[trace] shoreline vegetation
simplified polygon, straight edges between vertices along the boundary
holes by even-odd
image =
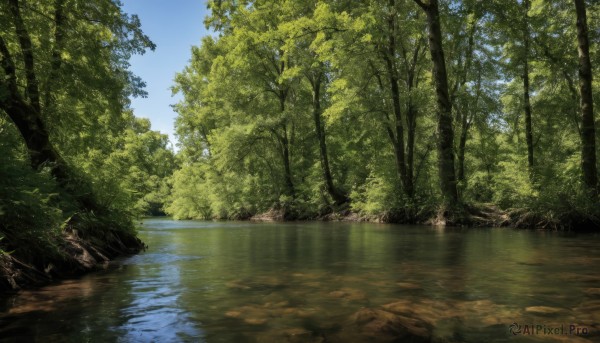
[[[411,216],[407,221],[407,215],[390,212],[386,212],[373,215],[363,214],[346,209],[342,209],[325,214],[313,215],[290,213],[283,209],[271,209],[263,213],[229,218],[231,220],[242,220],[276,222],[299,221],[330,221],[353,222],[366,222],[391,224],[422,225],[426,226],[479,228],[484,227],[503,227],[516,229],[533,230],[565,231],[585,233],[597,231],[600,226],[600,218],[571,211],[560,213],[549,211],[542,212],[529,209],[516,209],[502,210],[494,204],[478,204],[464,206],[460,216],[455,216],[458,211],[454,212],[455,217],[449,217],[447,212],[439,211],[425,211],[417,216]]]
[[[449,217],[448,212],[440,211],[424,211],[417,216],[408,217],[406,213],[385,212],[380,214],[361,214],[347,209],[316,216],[301,216],[295,217],[286,214],[284,210],[272,210],[245,218],[237,218],[242,220],[246,219],[254,221],[282,221],[305,220],[358,222],[368,222],[398,224],[407,224],[458,227],[507,227],[516,229],[582,232],[594,232],[600,228],[600,219],[596,216],[578,212],[574,210],[566,210],[562,212],[556,212],[546,209],[546,211],[522,208],[512,208],[504,211],[495,204],[464,205],[461,211],[454,211],[454,217]]]

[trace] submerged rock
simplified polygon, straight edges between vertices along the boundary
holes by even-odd
[[[330,292],[329,295],[330,296],[335,298],[339,298],[347,300],[362,300],[366,299],[366,293],[360,290],[351,288],[342,288],[342,289]]]
[[[309,330],[302,328],[285,328],[287,329],[275,330],[271,330],[265,333],[259,334],[257,338],[257,342],[263,342],[267,343],[272,342],[295,343],[318,343],[325,342],[325,340],[322,336],[315,333]]]
[[[228,288],[232,289],[241,290],[258,290],[269,291],[281,289],[288,287],[287,283],[277,277],[271,276],[258,276],[258,277],[242,279],[231,280],[225,284]]]
[[[406,300],[402,300],[381,306],[385,310],[400,315],[419,318],[431,325],[433,325],[442,318],[452,318],[460,315],[461,313],[451,307],[446,303],[425,299],[417,302]]]
[[[587,296],[594,297],[600,297],[600,288],[588,288],[584,290],[584,292]]]
[[[384,310],[377,309],[363,308],[352,315],[351,320],[358,330],[358,333],[366,338],[370,341],[381,342],[431,342],[431,326],[422,319],[395,314]]]
[[[246,318],[245,317],[244,322],[251,325],[262,325],[267,323],[267,319],[263,318]]]
[[[242,312],[238,311],[229,311],[225,313],[225,317],[230,318],[240,318],[242,314]]]
[[[595,327],[599,330],[594,330],[600,334],[600,300],[587,300],[589,301],[584,301],[577,306],[578,307],[573,308],[574,314],[576,319],[586,325]]]
[[[417,289],[421,289],[422,288],[418,285],[414,283],[408,282],[397,282],[396,285],[401,288],[405,289],[409,289],[413,290]]]
[[[249,290],[251,287],[242,283],[242,280],[235,280],[228,282],[225,284],[227,288],[233,289],[244,290]]]
[[[269,322],[279,320],[283,318],[299,318],[303,319],[312,318],[321,311],[315,308],[291,307],[288,301],[282,301],[280,302],[268,302],[262,305],[255,304],[238,307],[230,310],[224,313],[224,317],[237,320],[246,324],[255,325],[263,325]]]
[[[551,315],[563,312],[566,310],[560,308],[545,306],[531,306],[525,308],[525,311],[531,313],[542,315]]]

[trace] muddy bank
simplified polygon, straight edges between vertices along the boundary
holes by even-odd
[[[94,236],[82,235],[76,230],[67,230],[53,243],[58,252],[54,257],[41,259],[36,256],[28,256],[18,251],[8,254],[0,254],[0,294],[14,292],[24,289],[42,286],[55,281],[75,277],[89,272],[107,268],[110,261],[117,257],[138,253],[146,248],[143,242],[133,234],[115,230],[106,230]]]

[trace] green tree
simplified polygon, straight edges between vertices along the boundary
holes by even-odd
[[[28,149],[32,167],[37,170],[46,165],[51,168],[53,175],[66,190],[75,178],[61,152],[67,144],[53,137],[69,137],[77,128],[66,129],[66,123],[76,115],[80,119],[83,113],[66,109],[81,107],[90,109],[94,112],[112,111],[112,115],[119,116],[127,94],[140,94],[139,81],[126,69],[128,56],[155,46],[141,32],[138,17],[130,17],[120,12],[119,3],[110,1],[84,2],[58,0],[50,4],[41,4],[19,0],[11,0],[1,5],[3,22],[0,43],[1,63],[7,83],[3,83],[0,93],[0,107],[18,129]],[[93,206],[93,198],[82,196],[83,206]],[[86,46],[80,47],[82,41]],[[83,93],[89,94],[80,98]]]
[[[90,1],[68,0],[39,1],[11,0],[0,2],[0,100],[0,149],[3,184],[0,205],[0,236],[7,237],[1,245],[15,251],[15,256],[40,268],[67,260],[65,230],[72,235],[90,239],[92,245],[112,256],[115,252],[141,248],[142,244],[135,236],[132,211],[139,196],[129,196],[119,187],[108,187],[120,180],[127,180],[129,171],[108,164],[128,142],[137,140],[165,157],[169,154],[152,147],[152,141],[159,141],[164,149],[165,137],[145,138],[141,132],[128,135],[126,131],[135,126],[135,120],[127,109],[130,95],[143,95],[143,82],[128,71],[130,55],[154,48],[153,43],[141,32],[139,18],[122,13],[120,1],[104,0]],[[122,163],[133,163],[143,167],[142,160],[131,159]],[[161,173],[150,172],[158,178],[171,172]],[[150,191],[147,187],[139,192]],[[127,153],[133,155],[135,148]],[[114,199],[128,199],[120,202]]]
[[[413,0],[426,12],[428,28],[430,53],[433,65],[433,77],[436,88],[436,94],[438,106],[437,124],[438,136],[437,148],[438,152],[438,167],[441,190],[445,205],[455,204],[459,201],[457,187],[454,159],[454,132],[452,124],[452,107],[449,94],[446,66],[444,55],[439,7],[438,0],[431,0],[427,3],[420,0]]]
[[[576,108],[585,98],[576,87],[577,59],[572,43],[578,36],[570,0],[485,1],[469,0],[377,0],[366,2],[225,1],[209,1],[210,14],[205,23],[219,35],[203,39],[201,46],[193,49],[190,65],[177,76],[175,90],[185,96],[177,106],[181,169],[173,176],[169,210],[181,217],[244,217],[271,209],[285,209],[295,213],[287,218],[326,214],[345,202],[353,210],[382,220],[412,222],[430,219],[438,208],[458,222],[471,223],[498,212],[493,203],[514,213],[516,223],[553,223],[594,222],[593,202],[582,191],[597,183],[597,169],[590,153],[598,148],[591,145],[594,93],[586,93],[583,117]],[[589,43],[596,40],[598,6],[591,4],[585,9],[592,14],[587,31]],[[592,90],[594,69],[578,78],[585,89]],[[186,187],[188,179],[204,197],[194,196]],[[600,57],[588,53],[589,67],[599,61]]]
[[[581,132],[582,150],[581,154],[583,177],[586,187],[593,193],[598,194],[598,173],[596,163],[596,141],[592,90],[592,67],[590,59],[587,15],[585,1],[581,0],[574,0],[576,10],[577,22],[577,31],[579,62],[579,80],[581,103]]]

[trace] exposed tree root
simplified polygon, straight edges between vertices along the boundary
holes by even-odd
[[[508,214],[510,218],[511,227],[526,229],[557,230],[571,230],[580,232],[587,231],[600,231],[600,218],[593,214],[582,213],[574,210],[558,211],[537,211],[529,209],[511,209]]]
[[[484,204],[470,205],[462,204],[464,205],[449,207],[440,207],[436,213],[435,216],[425,222],[427,224],[437,226],[457,226],[480,227],[490,227],[509,226],[510,222],[510,219],[508,215],[492,204]]]
[[[30,263],[24,262],[27,257],[21,257],[16,254],[8,254],[0,255],[0,293],[17,291],[21,289],[41,286],[56,280],[77,276],[88,272],[105,268],[108,262],[115,257],[136,253],[146,248],[144,244],[132,234],[109,230],[103,233],[102,237],[89,237],[83,238],[74,230],[66,230],[58,243],[61,257],[41,263]]]

